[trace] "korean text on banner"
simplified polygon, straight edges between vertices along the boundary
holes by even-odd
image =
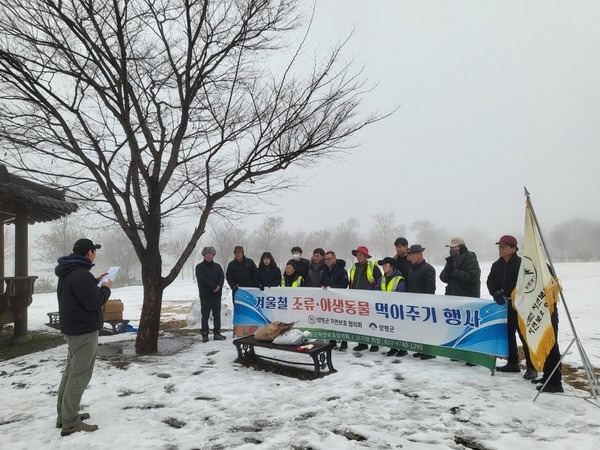
[[[296,328],[310,331],[314,337],[324,339],[338,339],[416,351],[423,351],[443,356],[454,357],[458,351],[500,356],[507,356],[506,304],[501,306],[486,300],[465,297],[342,289],[298,288],[267,288],[263,291],[252,288],[239,288],[235,296],[234,327],[237,335],[252,333],[254,329],[276,320],[284,322],[296,322]]]
[[[529,349],[531,360],[538,371],[542,371],[546,359],[555,342],[555,336],[551,320],[558,297],[559,287],[557,280],[551,273],[546,258],[544,248],[539,235],[529,203],[527,203],[525,218],[525,231],[523,245],[521,266],[517,282],[514,304],[518,314],[518,322],[521,333],[525,338]]]

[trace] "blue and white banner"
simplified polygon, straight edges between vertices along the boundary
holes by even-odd
[[[431,346],[498,356],[507,356],[507,307],[490,301],[465,297],[342,289],[300,288],[267,288],[262,291],[255,288],[239,288],[235,296],[234,325],[236,336],[251,333],[256,327],[265,325],[273,321],[296,322],[295,328],[310,330],[315,337],[367,343],[448,356],[447,352],[433,351],[423,348]]]

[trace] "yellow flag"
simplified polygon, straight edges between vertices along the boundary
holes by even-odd
[[[547,356],[555,343],[555,336],[551,321],[551,314],[553,313],[560,289],[556,278],[552,276],[546,258],[544,248],[535,223],[529,202],[527,201],[525,219],[525,229],[522,253],[522,260],[516,287],[515,309],[518,313],[518,323],[521,333],[525,337],[529,350],[532,363],[538,371],[542,371]]]

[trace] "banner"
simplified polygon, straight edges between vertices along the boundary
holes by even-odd
[[[559,286],[557,280],[551,274],[546,260],[545,253],[528,200],[526,208],[525,221],[525,230],[522,253],[522,260],[516,287],[515,308],[518,314],[518,323],[521,333],[525,337],[529,350],[531,361],[538,371],[543,371],[544,362],[555,342],[555,336],[551,320],[559,292]]]
[[[236,293],[234,303],[234,333],[238,336],[250,334],[259,326],[263,326],[273,321],[296,322],[295,328],[311,331],[313,338],[343,340],[449,357],[495,369],[495,356],[507,356],[507,306],[484,300],[464,297],[343,289],[299,288],[266,288],[262,291],[255,288],[239,288]]]

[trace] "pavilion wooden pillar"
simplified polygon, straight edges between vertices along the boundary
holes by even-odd
[[[4,278],[5,272],[5,253],[4,230],[4,225],[1,221],[0,224],[0,278]],[[0,294],[4,292],[4,288],[3,284],[0,284]]]
[[[15,277],[28,276],[28,219],[27,214],[23,211],[16,213],[15,222]],[[19,310],[18,315],[15,319],[14,326],[14,334],[11,340],[12,343],[21,343],[31,340],[31,336],[28,332],[27,327],[27,306]]]
[[[5,252],[4,229],[4,223],[0,221],[0,279],[4,278],[5,272]],[[0,280],[0,296],[4,291],[4,282]],[[0,334],[6,334],[6,331],[4,329],[3,324],[0,323]]]

